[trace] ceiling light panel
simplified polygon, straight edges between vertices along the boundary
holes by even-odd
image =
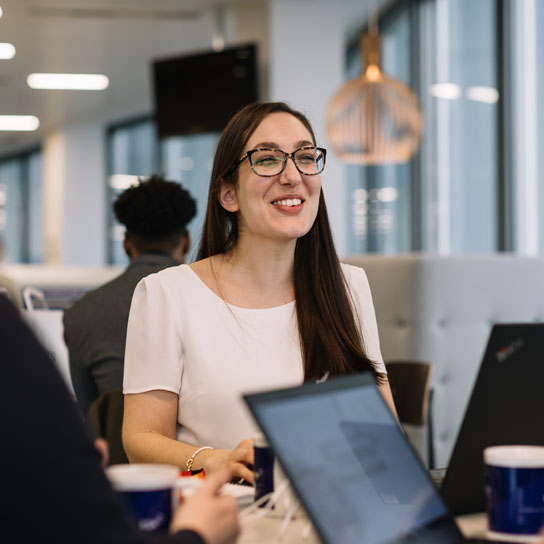
[[[4,60],[8,60],[13,58],[16,54],[16,50],[12,43],[0,43],[0,59]]]
[[[76,90],[102,90],[107,88],[109,84],[109,80],[106,75],[98,74],[78,74],[56,73],[32,73],[27,78],[27,84],[34,89],[53,89]]]
[[[0,115],[0,131],[33,131],[38,128],[40,123],[38,118],[36,116],[28,115]]]

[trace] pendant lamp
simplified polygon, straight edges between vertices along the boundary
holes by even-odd
[[[385,76],[380,67],[380,52],[381,40],[376,27],[372,26],[370,32],[361,39],[363,66],[363,74],[347,82],[336,94],[331,101],[327,110],[326,125],[327,136],[336,154],[345,162],[372,165],[390,163],[400,163],[408,161],[418,148],[422,130],[422,119],[417,98],[411,90],[398,80]]]

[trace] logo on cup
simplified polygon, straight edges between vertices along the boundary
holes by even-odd
[[[141,530],[151,532],[167,532],[172,516],[173,509],[176,504],[176,484],[179,473],[178,467],[167,465],[141,464],[112,465],[106,469],[106,474],[114,489],[121,494],[137,522]]]

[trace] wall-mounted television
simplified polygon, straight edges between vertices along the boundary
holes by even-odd
[[[258,100],[257,67],[257,48],[254,43],[225,49],[220,52],[206,52],[153,61],[154,103],[159,138],[181,135],[220,131],[224,128],[232,115],[245,105]]]

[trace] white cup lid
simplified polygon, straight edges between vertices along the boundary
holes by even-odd
[[[499,467],[522,468],[544,468],[544,446],[518,445],[509,445],[505,446],[493,446],[484,449],[484,460],[485,464]]]
[[[254,447],[261,447],[259,448],[269,447],[269,444],[264,433],[257,433],[253,435],[252,435]]]
[[[108,467],[105,470],[106,475],[115,489],[119,491],[145,491],[163,489],[174,486],[180,471],[178,467],[171,465],[149,464],[121,464]]]

